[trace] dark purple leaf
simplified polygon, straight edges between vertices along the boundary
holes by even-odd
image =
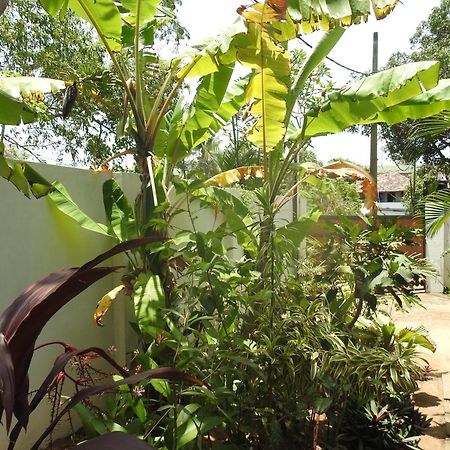
[[[30,450],[38,450],[40,445],[45,439],[50,434],[57,424],[66,413],[78,403],[93,395],[96,395],[107,391],[111,391],[120,386],[125,384],[130,385],[138,383],[145,379],[161,379],[173,381],[184,381],[202,386],[208,386],[203,382],[187,373],[175,368],[165,367],[151,369],[138,373],[120,380],[86,388],[75,393],[70,400],[64,406],[58,415],[50,425],[43,433]]]
[[[12,418],[12,413],[14,405],[15,390],[14,379],[14,368],[10,352],[4,335],[0,332],[0,393],[1,403],[0,407],[4,408],[6,413],[6,425],[8,432],[10,427]]]
[[[53,315],[63,306],[95,282],[120,267],[94,268],[101,262],[117,254],[162,239],[155,237],[148,237],[128,241],[120,244],[93,259],[81,267],[62,270],[51,274],[34,283],[22,292],[11,305],[0,314],[0,331],[4,336],[8,346],[10,355],[14,368],[14,413],[24,426],[28,420],[27,412],[28,408],[27,392],[24,390],[27,386],[27,375],[36,340],[43,328]],[[3,396],[0,396],[0,418],[4,410],[7,418],[11,416],[11,405],[3,403]]]
[[[154,448],[149,446],[147,443],[132,436],[121,432],[113,432],[95,438],[76,446],[70,448],[70,450],[125,450],[123,449],[132,450],[155,450]]]
[[[135,239],[120,243],[111,249],[88,262],[81,267],[80,270],[88,269],[96,266],[100,263],[119,253],[123,252],[139,247],[144,246],[151,243],[164,241],[166,238],[150,236],[152,237],[144,237]]]

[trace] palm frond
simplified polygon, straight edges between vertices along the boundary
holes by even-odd
[[[450,189],[445,189],[443,190],[437,191],[429,195],[425,199],[425,223],[426,233],[431,236],[435,235],[438,231],[450,217]]]
[[[444,111],[436,115],[422,120],[415,123],[412,128],[409,136],[409,140],[413,141],[417,139],[428,138],[428,137],[432,138],[437,136],[441,134],[450,129],[450,111]]]

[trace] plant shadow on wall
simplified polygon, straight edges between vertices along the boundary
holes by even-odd
[[[86,370],[92,354],[100,355],[114,366],[116,374],[110,383],[88,385],[73,376],[78,392],[68,399],[33,448],[37,448],[65,412],[74,407],[83,421],[88,439],[80,448],[155,447],[165,449],[214,447],[223,449],[336,448],[416,448],[424,418],[411,406],[411,396],[423,374],[423,364],[417,356],[418,347],[433,348],[424,330],[396,330],[386,310],[390,301],[403,308],[418,300],[413,291],[415,284],[431,272],[424,262],[398,252],[398,245],[408,237],[393,227],[378,227],[368,219],[367,229],[352,227],[342,218],[335,230],[338,237],[304,259],[298,250],[320,215],[319,210],[286,221],[281,218],[283,210],[305,182],[316,186],[325,177],[348,177],[362,181],[366,213],[374,212],[377,186],[365,170],[341,161],[324,167],[298,163],[312,136],[338,132],[357,123],[404,121],[412,111],[418,118],[429,114],[429,104],[448,95],[445,82],[438,84],[438,62],[413,63],[372,75],[346,88],[330,93],[323,104],[301,115],[306,82],[345,32],[341,26],[359,22],[373,11],[378,19],[388,14],[398,1],[360,2],[342,17],[323,15],[302,1],[275,0],[240,8],[236,22],[223,34],[193,48],[186,57],[174,59],[164,66],[168,72],[159,92],[148,92],[144,75],[152,34],[158,28],[161,15],[171,16],[156,0],[117,3],[76,0],[67,6],[92,24],[107,52],[123,93],[123,109],[117,116],[118,135],[127,135],[134,143],[126,152],[134,156],[142,185],[133,207],[114,180],[106,181],[103,192],[107,224],[96,223],[81,211],[60,182],[49,183],[25,163],[11,162],[0,154],[0,174],[26,195],[44,196],[83,227],[114,239],[118,246],[82,267],[50,275],[46,288],[26,290],[1,316],[1,398],[8,430],[14,413],[18,421],[10,433],[10,450],[35,407],[50,388],[57,389],[66,363],[75,357]],[[101,298],[94,315],[99,324],[111,303],[122,292],[132,296],[139,344],[126,369],[120,368],[101,350],[78,351],[64,344],[65,351],[27,407],[27,373],[36,337],[54,313],[81,290],[116,268],[95,268],[108,256],[124,250],[130,263],[122,284]],[[247,139],[260,149],[262,165],[236,168],[202,181],[179,176],[178,166],[196,148],[221,129],[243,108],[252,121]],[[10,125],[32,122],[45,107],[45,95],[68,87],[83,96],[83,86],[57,79],[0,78],[0,122]],[[290,55],[284,43],[319,27],[330,29],[291,79]],[[242,198],[226,186],[250,178],[260,178],[261,186]],[[119,387],[119,392],[100,409],[86,400],[89,396]],[[205,232],[198,225],[198,208],[212,212],[218,226]],[[367,437],[348,427],[354,417],[376,423]],[[199,78],[192,96],[183,96],[180,89],[188,77]],[[57,15],[64,4],[41,1],[48,14]],[[181,214],[188,218],[192,226],[177,228],[176,218]],[[237,66],[244,66],[249,72],[237,80],[233,75]],[[167,380],[188,381],[190,385],[168,384]]]

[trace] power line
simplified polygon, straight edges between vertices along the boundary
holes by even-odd
[[[362,75],[367,75],[367,73],[362,72],[344,65],[333,59],[327,56],[326,59],[340,67],[349,71],[355,73]],[[299,35],[298,39],[310,48],[312,49],[314,47],[301,37]]]

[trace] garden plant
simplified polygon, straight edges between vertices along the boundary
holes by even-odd
[[[230,28],[167,63],[158,61],[166,75],[159,92],[149,91],[146,81],[154,65],[154,34],[166,12],[156,0],[114,2],[109,0],[41,0],[49,15],[76,14],[92,24],[109,57],[110,68],[123,92],[122,105],[114,105],[118,137],[127,136],[142,186],[135,200],[127,199],[113,177],[102,186],[107,224],[96,223],[78,208],[61,182],[48,182],[26,163],[10,161],[0,154],[0,174],[26,195],[47,196],[56,207],[88,230],[112,237],[117,246],[80,267],[57,272],[29,287],[0,316],[0,400],[8,430],[15,414],[17,422],[9,433],[11,450],[34,409],[49,391],[58,391],[62,379],[75,381],[76,392],[68,400],[55,396],[60,411],[32,448],[38,448],[65,412],[75,408],[84,425],[86,440],[79,448],[215,448],[230,449],[349,448],[417,448],[425,420],[412,403],[411,397],[426,365],[417,355],[418,347],[434,348],[424,329],[396,329],[389,317],[389,307],[405,308],[418,301],[414,287],[432,273],[424,261],[401,253],[398,248],[410,240],[410,232],[365,218],[365,226],[354,225],[342,217],[332,230],[334,239],[301,247],[321,215],[317,209],[283,222],[280,212],[305,183],[319,185],[325,177],[354,178],[361,183],[366,214],[375,213],[376,183],[364,169],[340,161],[323,167],[299,162],[312,136],[338,132],[359,123],[385,122],[389,124],[425,117],[445,110],[450,99],[449,79],[438,81],[439,64],[433,61],[411,63],[369,76],[348,87],[332,91],[321,105],[305,113],[300,120],[290,120],[301,108],[305,83],[343,35],[346,27],[364,21],[371,14],[383,19],[397,4],[397,0],[327,1],[328,11],[323,11],[317,2],[272,0],[240,7]],[[112,301],[121,301],[119,293],[132,297],[139,342],[125,369],[99,348],[76,350],[69,343],[28,405],[28,370],[37,336],[55,312],[91,284],[121,267],[96,267],[107,258],[124,251],[128,262],[121,284],[100,300],[94,314],[100,325]],[[45,110],[48,95],[65,93],[63,115],[76,114],[76,102],[91,86],[81,80],[60,80],[5,76],[0,79],[0,122],[8,126],[35,121]],[[247,139],[261,153],[261,164],[235,168],[204,180],[182,174],[181,163],[199,146],[243,112],[249,127]],[[288,42],[319,28],[328,31],[293,78]],[[89,372],[93,353],[99,355],[113,367],[113,380],[99,385],[75,378],[66,366],[72,359]],[[221,214],[216,226],[206,232],[198,231],[196,213],[199,207]],[[118,392],[99,406],[88,398],[116,387]],[[177,230],[173,223],[180,212],[190,217],[190,229]],[[253,189],[239,194],[228,186],[254,179]],[[185,95],[182,89],[187,78],[198,79],[193,95]]]

